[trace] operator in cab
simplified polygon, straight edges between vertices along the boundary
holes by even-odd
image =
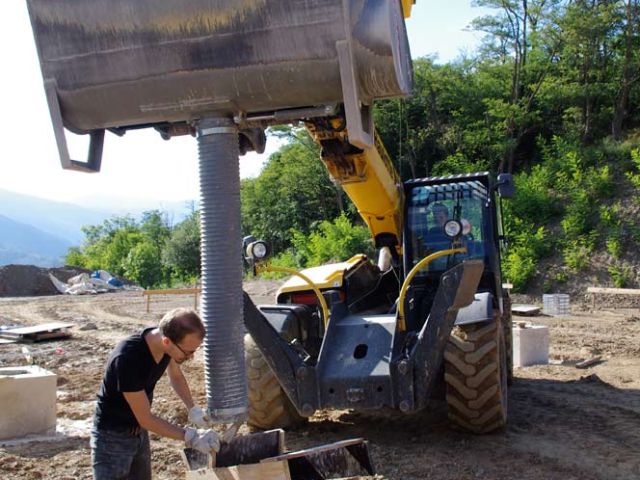
[[[180,365],[191,358],[202,343],[205,335],[205,328],[199,316],[194,310],[180,308],[172,310],[165,314],[157,327],[148,328],[121,341],[109,356],[98,395],[91,440],[93,475],[96,480],[132,479],[139,480],[148,480],[152,479],[150,458],[149,431],[161,436],[183,441],[186,446],[204,452],[218,451],[220,446],[219,434],[209,428],[211,422],[203,410],[195,404]],[[152,413],[151,408],[156,384],[166,371],[173,389],[189,411],[188,420],[201,429],[179,426],[164,420]]]
[[[449,213],[447,207],[441,203],[435,203],[432,207],[433,223],[432,227],[429,229],[428,233],[429,237],[441,238],[446,242],[446,237],[444,227],[446,223],[449,218]]]

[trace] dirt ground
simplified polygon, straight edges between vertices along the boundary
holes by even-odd
[[[515,370],[516,379],[510,391],[510,419],[506,431],[486,436],[478,436],[459,432],[449,426],[441,405],[422,417],[397,421],[374,421],[348,411],[325,411],[314,416],[302,430],[287,433],[287,446],[292,450],[355,437],[368,438],[380,479],[547,479],[551,480],[640,479],[640,313],[636,310],[575,311],[567,318],[541,317],[525,319],[550,326],[552,364]],[[155,297],[147,314],[141,292],[123,292],[98,296],[0,297],[0,324],[31,325],[54,321],[68,321],[76,324],[73,339],[30,345],[36,363],[58,374],[58,417],[60,425],[84,427],[54,441],[42,441],[0,448],[0,479],[91,479],[90,454],[87,429],[106,356],[119,339],[157,321],[167,309],[177,306],[191,306],[193,299],[187,296]],[[152,437],[154,479],[184,479],[184,468],[178,455],[179,442]],[[154,411],[170,421],[186,422],[186,410],[162,379],[155,392]],[[201,352],[184,367],[195,397],[203,404],[205,395]],[[275,290],[274,283],[255,282],[245,286],[257,303],[269,303]],[[21,365],[20,344],[0,345],[0,366]],[[600,355],[604,362],[585,370],[575,368],[575,361]]]

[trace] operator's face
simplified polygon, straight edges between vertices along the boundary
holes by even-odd
[[[171,342],[174,348],[171,354],[172,359],[177,363],[180,364],[192,358],[195,353],[202,343],[202,340],[197,333],[189,333],[179,342]]]
[[[436,223],[440,226],[444,226],[448,218],[447,212],[443,210],[439,210],[434,212],[434,216]]]

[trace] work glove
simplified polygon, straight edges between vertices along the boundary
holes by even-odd
[[[189,410],[188,417],[188,421],[196,426],[200,428],[210,428],[210,420],[209,416],[205,413],[203,409],[198,406],[194,406]]]
[[[203,453],[211,453],[212,450],[218,452],[220,448],[220,439],[218,434],[214,431],[210,429],[206,430],[198,430],[188,427],[185,430],[185,434],[184,438],[185,444],[188,448],[192,448]]]

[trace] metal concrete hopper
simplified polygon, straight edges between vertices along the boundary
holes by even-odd
[[[337,104],[344,103],[351,142],[362,146],[372,145],[372,122],[370,109],[374,99],[409,95],[412,84],[411,64],[401,3],[386,0],[115,0],[27,0],[62,162],[65,168],[98,170],[104,129],[121,134],[127,129],[154,126],[168,137],[175,131],[188,131],[188,123],[210,115],[233,117],[240,128],[334,113]],[[62,126],[76,133],[92,133],[93,144],[89,163],[70,161],[67,151]]]

